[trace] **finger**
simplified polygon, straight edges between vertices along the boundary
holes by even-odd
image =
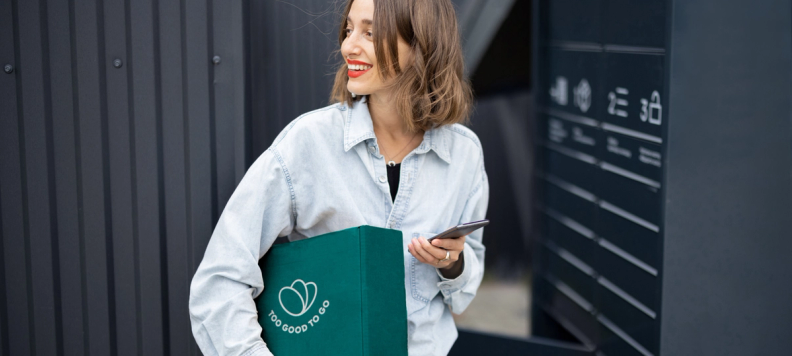
[[[424,238],[422,236],[419,240],[423,249],[431,254],[435,258],[439,260],[446,258],[447,250],[434,246],[428,241]]]
[[[408,247],[412,255],[420,262],[424,263],[428,263],[424,258],[424,257],[419,254],[417,250],[417,246],[419,245],[417,239],[413,238]]]
[[[443,264],[442,263],[442,268],[448,267],[448,266],[458,262],[461,252],[451,252],[450,254],[449,261]]]
[[[452,239],[435,239],[430,243],[434,246],[448,250],[461,251],[464,247],[465,242],[466,240],[466,236]]]
[[[427,263],[421,255],[416,251],[415,245],[412,241],[409,245],[408,243],[408,249],[412,256],[416,258],[419,262],[426,263]],[[415,239],[412,240],[415,241]]]
[[[439,258],[437,258],[430,253],[431,252],[426,251],[419,240],[414,239],[413,244],[415,251],[424,259],[425,263],[433,265],[435,265]]]
[[[456,261],[458,260],[461,253],[462,252],[456,251],[450,251],[449,257],[449,261]]]
[[[449,258],[447,261],[437,264],[436,267],[441,268],[445,268],[457,262],[459,257],[459,252],[451,251],[449,251]]]

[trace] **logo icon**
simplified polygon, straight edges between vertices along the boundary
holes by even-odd
[[[290,315],[297,317],[306,313],[312,306],[315,300],[317,292],[317,285],[313,282],[309,282],[307,283],[300,279],[296,279],[291,285],[281,288],[279,295],[280,304],[284,311]],[[312,294],[309,290],[309,286],[313,287]],[[288,304],[290,309],[287,309],[286,304]],[[285,296],[284,295],[284,291],[288,291]],[[284,305],[284,299],[286,302]]]
[[[567,78],[559,76],[556,80],[555,84],[551,86],[550,91],[550,95],[553,100],[558,104],[563,106],[567,105],[568,99]]]
[[[574,104],[579,107],[582,112],[586,113],[589,108],[591,104],[591,97],[592,91],[588,81],[584,78],[579,82],[578,86],[573,89],[574,97]]]

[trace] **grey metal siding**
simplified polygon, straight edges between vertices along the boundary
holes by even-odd
[[[290,0],[286,1],[250,1],[248,10],[250,21],[249,37],[250,63],[251,106],[252,160],[266,150],[280,131],[291,121],[301,114],[329,104],[329,96],[337,66],[341,61],[341,55],[332,53],[338,49],[338,26],[345,1]]]
[[[244,106],[244,53],[243,2],[187,1],[175,2],[103,0],[89,1],[0,1],[0,121],[0,355],[199,354],[191,334],[187,307],[190,281],[200,260],[219,214],[245,170],[247,146]]]

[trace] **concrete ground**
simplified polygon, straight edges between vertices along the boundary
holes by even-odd
[[[526,337],[530,335],[530,287],[528,281],[524,279],[516,280],[498,280],[485,277],[473,301],[463,314],[454,316],[457,327],[517,337]]]

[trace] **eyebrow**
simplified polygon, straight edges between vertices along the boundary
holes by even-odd
[[[373,25],[373,21],[369,19],[362,19],[361,22],[366,25]],[[353,22],[351,18],[352,17],[347,17],[347,21],[349,22]]]

